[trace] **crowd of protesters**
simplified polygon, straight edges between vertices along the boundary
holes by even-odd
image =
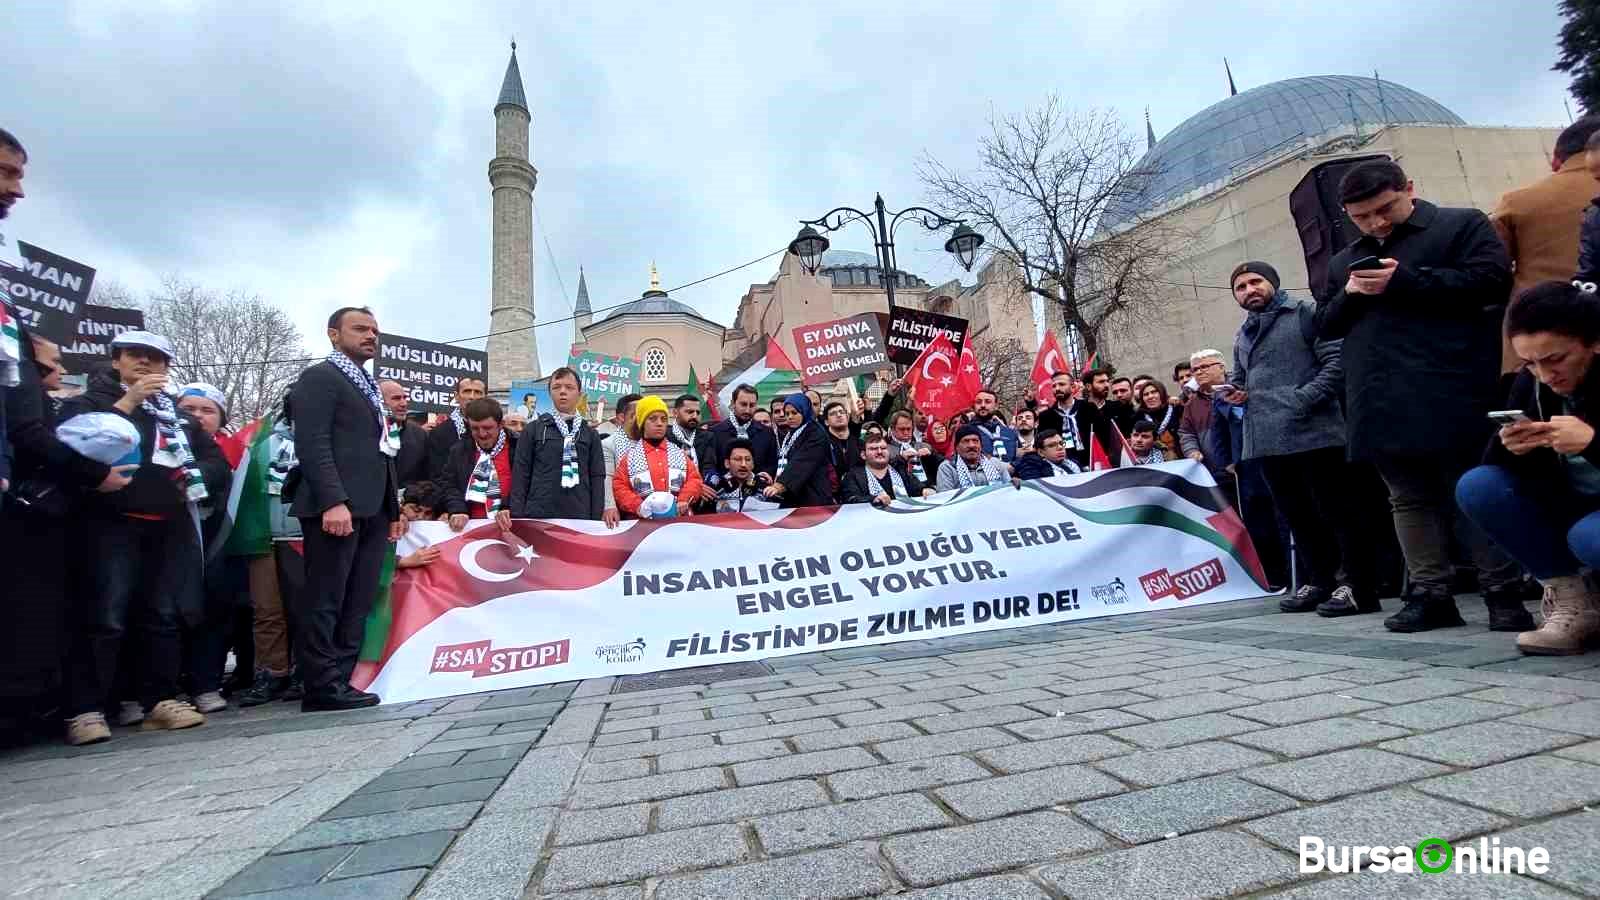
[[[1293,554],[1301,574],[1279,607],[1333,618],[1372,613],[1393,589],[1403,601],[1385,627],[1405,633],[1464,624],[1454,601],[1460,567],[1473,569],[1494,630],[1515,631],[1525,653],[1581,653],[1600,639],[1600,441],[1595,441],[1600,345],[1600,210],[1587,200],[1600,171],[1600,120],[1583,119],[1561,135],[1549,181],[1508,195],[1494,215],[1421,201],[1398,164],[1368,161],[1345,174],[1340,199],[1363,236],[1331,259],[1328,283],[1317,299],[1287,293],[1271,261],[1241,262],[1228,285],[1245,316],[1230,351],[1202,347],[1163,379],[1102,369],[1054,374],[1046,403],[1030,398],[1009,407],[986,388],[956,417],[930,420],[891,373],[874,411],[861,398],[826,399],[812,389],[770,399],[741,383],[718,421],[706,422],[700,397],[624,396],[605,423],[584,418],[577,372],[564,366],[548,378],[553,410],[508,413],[480,379],[459,380],[453,410],[433,424],[413,420],[405,387],[368,374],[381,332],[370,309],[342,307],[327,320],[328,358],[304,370],[255,445],[265,478],[245,503],[264,504],[271,534],[247,548],[230,540],[221,510],[230,491],[228,398],[211,385],[179,383],[169,338],[140,330],[121,333],[80,394],[65,392],[59,347],[20,327],[0,342],[0,540],[28,565],[13,569],[7,653],[0,653],[0,727],[9,741],[50,720],[76,745],[109,739],[111,722],[148,729],[193,728],[219,709],[295,699],[306,711],[362,708],[380,700],[349,683],[384,570],[433,565],[440,553],[428,547],[397,558],[392,548],[413,521],[441,521],[460,532],[473,520],[582,519],[604,522],[843,504],[882,506],[944,492],[1189,459],[1203,465],[1252,532],[1273,583],[1289,584],[1284,562]],[[0,218],[20,198],[26,151],[0,130]],[[1373,529],[1374,483],[1386,488],[1393,529]],[[1403,587],[1384,577],[1388,544],[1403,558]],[[1543,595],[1543,625],[1523,605],[1532,588]]]

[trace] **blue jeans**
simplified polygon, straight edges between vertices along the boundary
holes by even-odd
[[[1539,580],[1575,575],[1584,567],[1600,569],[1600,497],[1588,497],[1569,493],[1560,501],[1542,499],[1527,489],[1515,474],[1500,466],[1480,466],[1463,475],[1456,488],[1457,503],[1467,516]]]

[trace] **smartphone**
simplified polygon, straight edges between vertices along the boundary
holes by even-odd
[[[1501,426],[1506,426],[1531,421],[1529,417],[1522,410],[1502,410],[1486,413],[1489,419]]]
[[[1349,265],[1349,270],[1354,271],[1362,271],[1383,269],[1383,265],[1379,257],[1375,256],[1368,256],[1352,261]]]

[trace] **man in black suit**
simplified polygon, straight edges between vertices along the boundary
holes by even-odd
[[[474,400],[487,397],[486,384],[483,380],[474,378],[461,378],[456,385],[456,407],[427,434],[427,478],[437,480],[443,471],[452,449],[456,444],[469,439],[469,428],[463,416],[466,405]]]
[[[406,527],[400,518],[394,460],[399,450],[400,430],[392,424],[373,378],[361,367],[377,354],[379,329],[368,309],[343,307],[328,320],[328,336],[333,348],[327,360],[303,371],[291,392],[295,419],[295,449],[302,478],[295,491],[290,512],[302,521],[306,579],[296,616],[297,650],[306,692],[301,706],[304,711],[359,708],[378,704],[378,696],[353,689],[348,682],[356,664],[366,618],[376,598],[386,541],[398,540]]]
[[[379,388],[391,422],[400,428],[400,444],[395,460],[397,483],[402,488],[416,481],[427,480],[427,433],[415,422],[408,419],[409,394],[403,385],[391,380],[379,382]]]
[[[754,417],[759,407],[759,397],[755,388],[748,384],[741,384],[734,388],[732,399],[732,417],[717,421],[709,430],[712,441],[711,466],[701,469],[703,480],[717,486],[726,473],[723,465],[734,441],[742,438],[748,440],[753,451],[756,477],[761,484],[769,484],[776,474],[777,460],[777,442],[772,430],[755,422]]]

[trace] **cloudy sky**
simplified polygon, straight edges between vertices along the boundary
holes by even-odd
[[[1429,94],[1474,124],[1564,126],[1564,76],[1549,72],[1559,20],[1553,2],[1475,4],[1469,17],[1448,0],[1396,2],[1019,2],[745,3],[687,4],[459,1],[444,3],[272,0],[20,0],[6,45],[7,106],[0,121],[30,148],[25,199],[2,230],[85,262],[137,291],[174,272],[215,287],[251,289],[291,311],[311,346],[322,346],[319,321],[337,304],[373,305],[384,330],[442,341],[487,331],[492,112],[514,35],[534,121],[536,306],[541,321],[567,318],[583,266],[596,309],[638,297],[653,259],[670,288],[785,246],[800,220],[842,203],[867,207],[878,190],[894,208],[923,201],[913,167],[921,153],[965,167],[990,112],[1022,112],[1055,91],[1071,106],[1113,108],[1138,129],[1147,105],[1159,135],[1227,94],[1221,59],[1227,55],[1240,89],[1299,75],[1372,73]],[[771,277],[776,258],[674,295],[726,325],[748,285]],[[935,240],[901,230],[900,263],[936,283],[958,273]],[[567,321],[538,329],[546,370],[565,355],[573,332]],[[871,249],[865,231],[854,225],[833,246]]]

